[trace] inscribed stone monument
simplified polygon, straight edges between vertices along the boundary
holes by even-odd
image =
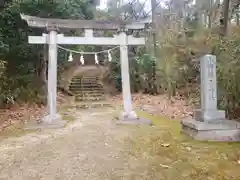
[[[182,127],[182,131],[187,134],[198,140],[224,141],[240,141],[240,123],[233,120],[227,120],[225,117],[225,111],[217,109],[217,89],[216,66],[216,56],[212,55],[206,55],[200,59],[201,77],[201,108],[196,110],[194,119],[186,119],[181,121]]]

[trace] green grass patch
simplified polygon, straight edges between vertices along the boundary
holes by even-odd
[[[131,155],[140,159],[143,159],[147,165],[148,171],[147,179],[181,180],[211,180],[235,180],[240,179],[240,164],[237,163],[240,159],[240,143],[230,143],[208,142],[204,142],[196,141],[180,133],[181,128],[179,120],[170,120],[164,117],[151,115],[145,112],[139,111],[138,115],[153,121],[153,126],[140,126],[135,129],[133,137],[129,138],[129,142],[131,146]]]
[[[62,115],[62,119],[68,122],[71,122],[75,120],[76,118],[72,115]]]

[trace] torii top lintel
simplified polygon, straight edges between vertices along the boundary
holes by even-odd
[[[26,21],[30,27],[43,28],[53,27],[61,29],[90,29],[109,30],[117,30],[122,28],[136,30],[140,30],[145,28],[145,22],[137,21],[118,21],[98,20],[82,20],[62,19],[42,18],[33,16],[23,15],[25,14],[20,14],[22,19]]]

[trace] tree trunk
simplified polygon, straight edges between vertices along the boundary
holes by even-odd
[[[152,28],[153,32],[152,32],[153,54],[154,59],[152,63],[153,63],[152,66],[153,70],[152,68],[152,91],[156,91],[153,93],[157,93],[156,80],[156,67],[157,51],[157,40],[156,36],[157,38],[156,25],[156,8],[157,4],[156,0],[151,0],[152,17]]]
[[[36,70],[37,68],[36,74],[37,72],[37,86],[39,87],[40,93],[39,91],[43,104],[46,104],[47,102],[47,74],[47,64],[48,54],[48,50],[47,45],[44,45],[44,48],[37,63],[36,63],[37,65]]]
[[[212,21],[211,16],[212,18],[212,13],[210,11],[210,14],[208,16],[208,28],[212,28]]]
[[[227,35],[228,24],[229,18],[229,12],[230,0],[224,0],[223,14],[222,25],[222,34],[223,36]]]
[[[239,4],[236,9],[237,9],[236,12],[236,23],[238,27],[240,25],[240,21],[239,10]]]

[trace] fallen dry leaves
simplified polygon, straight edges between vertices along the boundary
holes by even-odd
[[[41,119],[45,114],[46,116],[47,111],[45,106],[41,105],[40,106],[36,104],[23,104],[19,105],[17,104],[8,109],[0,109],[0,131],[2,131],[6,129],[8,127],[12,125],[19,125],[26,122],[31,120],[35,121]],[[60,104],[65,103],[67,100],[66,96],[63,93],[59,92],[58,91],[57,103]]]
[[[193,107],[186,102],[183,98],[179,97],[173,97],[170,101],[167,96],[168,95],[159,95],[155,96],[146,94],[133,94],[132,98],[134,106],[139,108],[152,114],[158,115],[162,115],[168,117],[172,119],[180,119],[188,117],[193,115]],[[116,104],[122,104],[122,95],[119,95],[112,97],[112,101]]]
[[[163,115],[172,119],[178,119],[188,117],[192,115],[192,107],[185,102],[182,98],[178,97],[174,97],[171,101],[164,95],[153,96],[145,94],[133,94],[133,102],[134,106],[150,113],[158,115]],[[0,131],[4,130],[7,127],[14,125],[23,123],[30,120],[38,120],[47,113],[45,106],[39,106],[35,104],[23,104],[14,106],[9,109],[0,109]],[[59,91],[57,101],[58,105],[68,102],[68,97]],[[116,105],[122,104],[122,95],[115,95],[117,96],[110,97],[109,101]]]
[[[39,119],[43,116],[46,111],[44,107],[43,106],[39,106],[35,104],[24,104],[20,105],[16,105],[12,107],[9,109],[4,109],[0,110],[0,131],[1,131],[8,127],[12,125],[18,125],[30,120],[35,120]]]

